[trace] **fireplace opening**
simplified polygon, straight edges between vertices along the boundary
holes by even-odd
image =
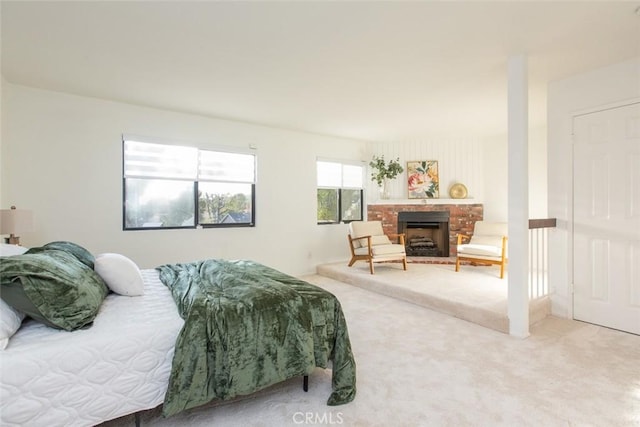
[[[433,212],[399,212],[398,217],[398,233],[405,233],[405,244],[407,256],[444,257],[449,257],[449,211],[435,211]]]

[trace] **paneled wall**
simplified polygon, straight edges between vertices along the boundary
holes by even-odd
[[[370,143],[369,161],[373,155],[384,155],[386,160],[399,158],[406,171],[396,179],[391,181],[390,198],[395,199],[408,199],[406,165],[407,161],[428,160],[438,160],[440,191],[440,198],[449,198],[449,187],[458,182],[462,183],[468,188],[468,197],[482,204],[484,197],[485,178],[484,167],[484,152],[482,148],[482,142],[478,139],[448,139],[378,143]],[[375,202],[379,197],[379,193],[375,183],[368,180],[369,185],[367,198],[369,203]]]

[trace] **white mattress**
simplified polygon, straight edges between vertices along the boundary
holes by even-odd
[[[155,270],[142,270],[146,294],[138,297],[129,297],[111,294],[106,298],[92,326],[85,330],[70,332],[56,330],[30,320],[24,322],[20,330],[10,339],[9,346],[0,353],[0,426],[90,426],[141,410],[154,408],[163,402],[169,378],[175,341],[183,323],[168,289],[161,283]]]

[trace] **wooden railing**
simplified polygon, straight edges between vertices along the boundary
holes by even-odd
[[[549,294],[548,273],[548,230],[556,227],[556,218],[550,218],[546,219],[529,219],[529,299],[531,300],[544,297]]]

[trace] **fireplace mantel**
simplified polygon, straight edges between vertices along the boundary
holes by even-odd
[[[420,206],[429,205],[469,205],[476,204],[481,205],[480,201],[473,199],[451,199],[440,198],[436,199],[381,199],[374,202],[369,203],[369,205],[422,205]]]
[[[378,220],[382,221],[383,230],[387,234],[393,234],[397,232],[398,214],[400,212],[439,211],[445,210],[449,211],[450,216],[449,221],[449,236],[450,256],[455,257],[456,253],[457,234],[463,234],[471,236],[475,222],[483,219],[483,205],[479,203],[469,203],[470,199],[426,199],[430,201],[426,205],[420,200],[416,203],[408,203],[404,200],[385,200],[381,203],[369,204],[367,207],[367,214],[368,220]],[[446,201],[450,200],[454,203],[432,203],[433,200]]]

